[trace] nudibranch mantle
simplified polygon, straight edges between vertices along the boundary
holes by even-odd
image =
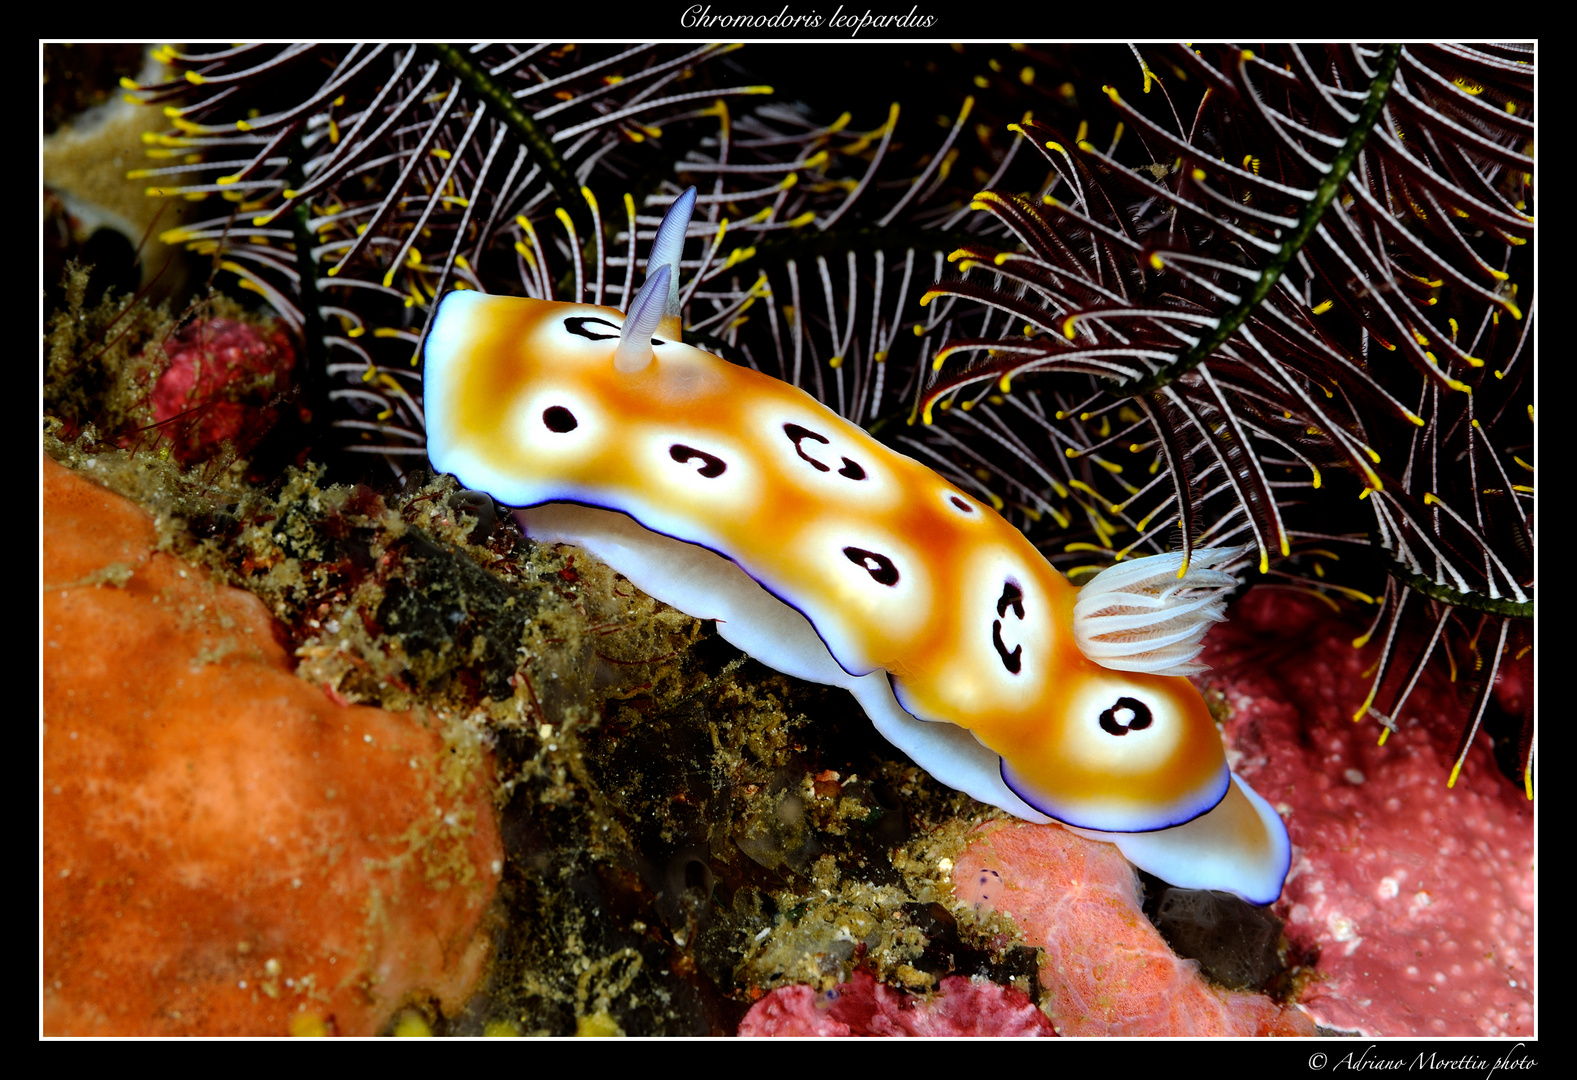
[[[628,316],[612,308],[459,292],[445,296],[426,342],[424,386],[430,457],[436,467],[512,507],[532,538],[583,545],[650,594],[694,616],[715,619],[723,637],[768,665],[794,676],[850,689],[881,733],[941,781],[1030,821],[1056,820],[1120,845],[1130,859],[1176,885],[1225,889],[1264,904],[1278,895],[1291,854],[1276,812],[1228,771],[1219,735],[1196,689],[1173,671],[1188,671],[1205,624],[1219,617],[1219,601],[1165,625],[1154,649],[1129,624],[1156,618],[1134,608],[1173,602],[1112,587],[1112,602],[1095,602],[1100,576],[1079,594],[1015,527],[925,466],[886,447],[795,387],[651,331],[677,331],[668,266],[650,275]],[[1182,593],[1232,579],[1208,567],[1233,553],[1195,552],[1201,568]],[[1180,557],[1148,572],[1119,564],[1127,579],[1169,577],[1175,592]],[[1087,609],[1075,635],[1075,604]]]

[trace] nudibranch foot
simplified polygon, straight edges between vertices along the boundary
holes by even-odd
[[[526,536],[540,543],[573,543],[601,559],[650,596],[699,619],[715,621],[722,638],[773,669],[803,680],[852,689],[864,677],[851,674],[836,662],[805,616],[769,593],[736,564],[706,548],[650,530],[623,512],[570,503],[553,503],[514,511]]]
[[[618,569],[631,583],[659,600],[698,618],[716,620],[719,636],[771,668],[800,679],[850,690],[880,733],[942,783],[1027,820],[1042,822],[1053,820],[1022,801],[1001,781],[1001,758],[963,728],[944,722],[927,722],[914,717],[897,702],[886,672],[853,675],[839,664],[803,614],[771,594],[733,562],[705,548],[648,530],[626,514],[578,504],[554,503],[514,512],[527,536],[541,543],[570,543],[582,548]]]

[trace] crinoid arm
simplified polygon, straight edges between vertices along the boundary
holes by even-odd
[[[1228,594],[1239,584],[1235,576],[1221,568],[1244,554],[1241,548],[1197,549],[1185,565],[1182,551],[1117,563],[1095,576],[1080,591],[1074,606],[1074,635],[1081,652],[1091,661],[1111,669],[1165,675],[1189,675],[1206,669],[1194,660],[1203,647],[1203,637],[1212,624],[1225,621],[1224,609]]]

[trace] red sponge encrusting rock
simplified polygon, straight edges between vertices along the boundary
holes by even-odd
[[[1354,723],[1351,716],[1368,694],[1376,643],[1361,651],[1351,645],[1361,630],[1311,599],[1283,590],[1257,589],[1232,607],[1229,622],[1212,631],[1202,658],[1214,668],[1203,680],[1224,694],[1231,709],[1226,731],[1234,766],[1286,819],[1293,848],[1292,869],[1277,908],[1298,951],[1318,959],[1298,1002],[1322,1025],[1371,1036],[1527,1037],[1533,1034],[1536,885],[1533,806],[1519,786],[1498,773],[1485,733],[1468,754],[1454,787],[1447,786],[1468,695],[1449,683],[1445,663],[1431,664],[1383,746],[1375,720]]]

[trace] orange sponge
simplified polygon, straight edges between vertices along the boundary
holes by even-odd
[[[474,744],[450,738],[415,716],[335,703],[293,676],[264,605],[250,594],[214,584],[203,570],[156,550],[154,522],[136,506],[46,459],[43,466],[42,1017],[47,1035],[374,1034],[408,1000],[461,1004],[481,973],[488,950],[482,922],[500,875],[502,852],[488,787],[488,760]]]

